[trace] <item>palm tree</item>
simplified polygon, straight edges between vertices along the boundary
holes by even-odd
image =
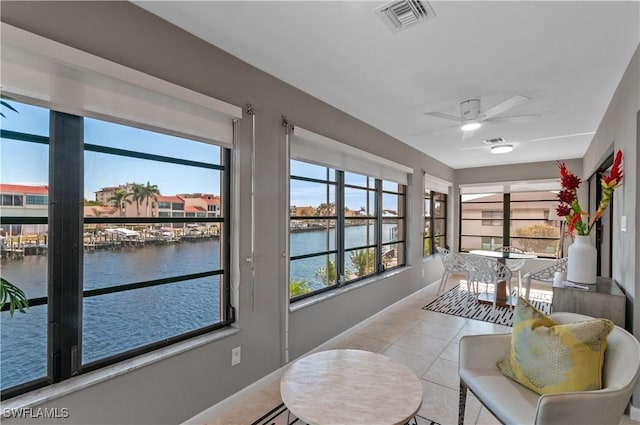
[[[114,190],[112,196],[108,200],[108,202],[112,202],[119,208],[121,217],[124,217],[124,206],[125,202],[130,204],[133,202],[129,198],[132,194],[123,188],[118,188]]]
[[[132,198],[136,205],[137,216],[140,216],[140,205],[141,203],[145,198],[144,192],[145,188],[142,184],[137,183],[133,183],[130,185],[131,195],[132,193]]]
[[[142,193],[143,197],[146,201],[147,211],[145,215],[150,216],[149,208],[150,206],[150,200],[157,201],[157,197],[160,193],[157,185],[151,185],[149,180],[146,185],[141,188],[143,188]]]
[[[292,279],[290,282],[290,299],[304,294],[310,292],[309,282],[304,280],[298,280]]]
[[[92,208],[92,211],[95,217],[98,217],[103,215],[104,213],[103,211],[97,208]]]
[[[356,267],[356,275],[360,277],[372,272],[374,270],[375,260],[375,251],[372,249],[361,249],[363,250],[358,250],[351,253],[350,256],[351,263]]]
[[[331,213],[335,211],[335,204],[334,202],[331,202],[327,203],[321,203],[316,209],[316,214],[319,215],[331,215]]]
[[[337,273],[336,268],[335,262],[328,259],[326,268],[323,267],[317,270],[316,276],[322,280],[325,286],[329,286],[336,282]]]

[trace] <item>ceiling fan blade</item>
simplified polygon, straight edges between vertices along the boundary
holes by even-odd
[[[483,121],[488,122],[504,122],[508,121],[515,122],[529,122],[533,118],[541,116],[540,114],[533,114],[531,115],[520,115],[508,116],[504,116],[489,118],[484,119]]]
[[[488,109],[481,114],[481,119],[484,120],[500,114],[521,104],[531,100],[530,98],[520,95],[516,95]]]
[[[444,127],[436,128],[437,129],[428,130],[411,135],[408,137],[415,137],[427,134],[436,132],[447,129],[452,128],[457,128],[460,126],[456,124],[456,125]]]
[[[451,120],[458,122],[460,122],[460,117],[455,116],[438,112],[426,112],[425,115],[427,115],[439,118]]]

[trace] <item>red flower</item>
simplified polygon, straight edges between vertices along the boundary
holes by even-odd
[[[591,219],[587,221],[589,214],[582,209],[577,198],[577,189],[582,181],[576,175],[567,170],[566,164],[562,162],[557,162],[560,172],[562,189],[557,196],[559,203],[556,209],[557,216],[564,217],[567,224],[567,234],[573,236],[574,231],[577,231],[579,235],[588,235],[595,224],[602,216],[604,211],[611,200],[614,191],[622,181],[623,175],[621,168],[622,160],[623,156],[621,151],[618,151],[615,156],[614,161],[612,165],[610,174],[601,176],[602,196],[598,208],[596,212]],[[585,217],[584,222],[582,217],[584,214]]]
[[[611,173],[607,176],[608,175],[602,175],[602,180],[603,186],[611,187],[613,181],[613,187],[617,186],[621,181],[623,177],[623,174],[620,168],[622,160],[622,151],[618,150],[615,157],[614,162],[611,169]]]
[[[557,162],[560,169],[561,177],[561,183],[562,187],[566,190],[574,190],[578,188],[581,182],[580,178],[579,178],[574,174],[568,171],[565,163]]]
[[[576,200],[576,194],[574,190],[563,190],[558,193],[557,197],[560,202],[570,204],[575,200]]]
[[[565,204],[560,204],[562,205],[557,206],[556,210],[556,214],[560,217],[564,217],[569,215],[571,211],[571,207],[569,205]]]

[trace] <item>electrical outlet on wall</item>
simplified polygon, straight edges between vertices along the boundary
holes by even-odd
[[[232,366],[234,366],[240,363],[241,359],[241,347],[239,346],[232,349],[231,362]]]
[[[620,223],[621,232],[626,232],[627,230],[627,216],[623,216],[625,215],[621,216],[621,225]]]

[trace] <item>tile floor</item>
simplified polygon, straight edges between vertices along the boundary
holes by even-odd
[[[397,304],[382,316],[377,318],[371,323],[340,339],[332,348],[351,348],[371,351],[384,354],[412,369],[421,379],[424,390],[424,400],[419,414],[445,425],[457,424],[459,382],[457,373],[458,343],[462,336],[471,334],[511,332],[511,328],[499,325],[424,310],[421,308],[436,298],[437,285],[430,285]],[[226,411],[221,415],[205,420],[206,425],[249,425],[281,402],[279,382],[275,382],[258,393]],[[488,425],[499,424],[498,420],[487,411],[472,394],[468,394],[465,424]],[[633,421],[625,415],[619,425],[640,425],[640,422]],[[451,275],[447,289],[455,285],[462,276]]]

